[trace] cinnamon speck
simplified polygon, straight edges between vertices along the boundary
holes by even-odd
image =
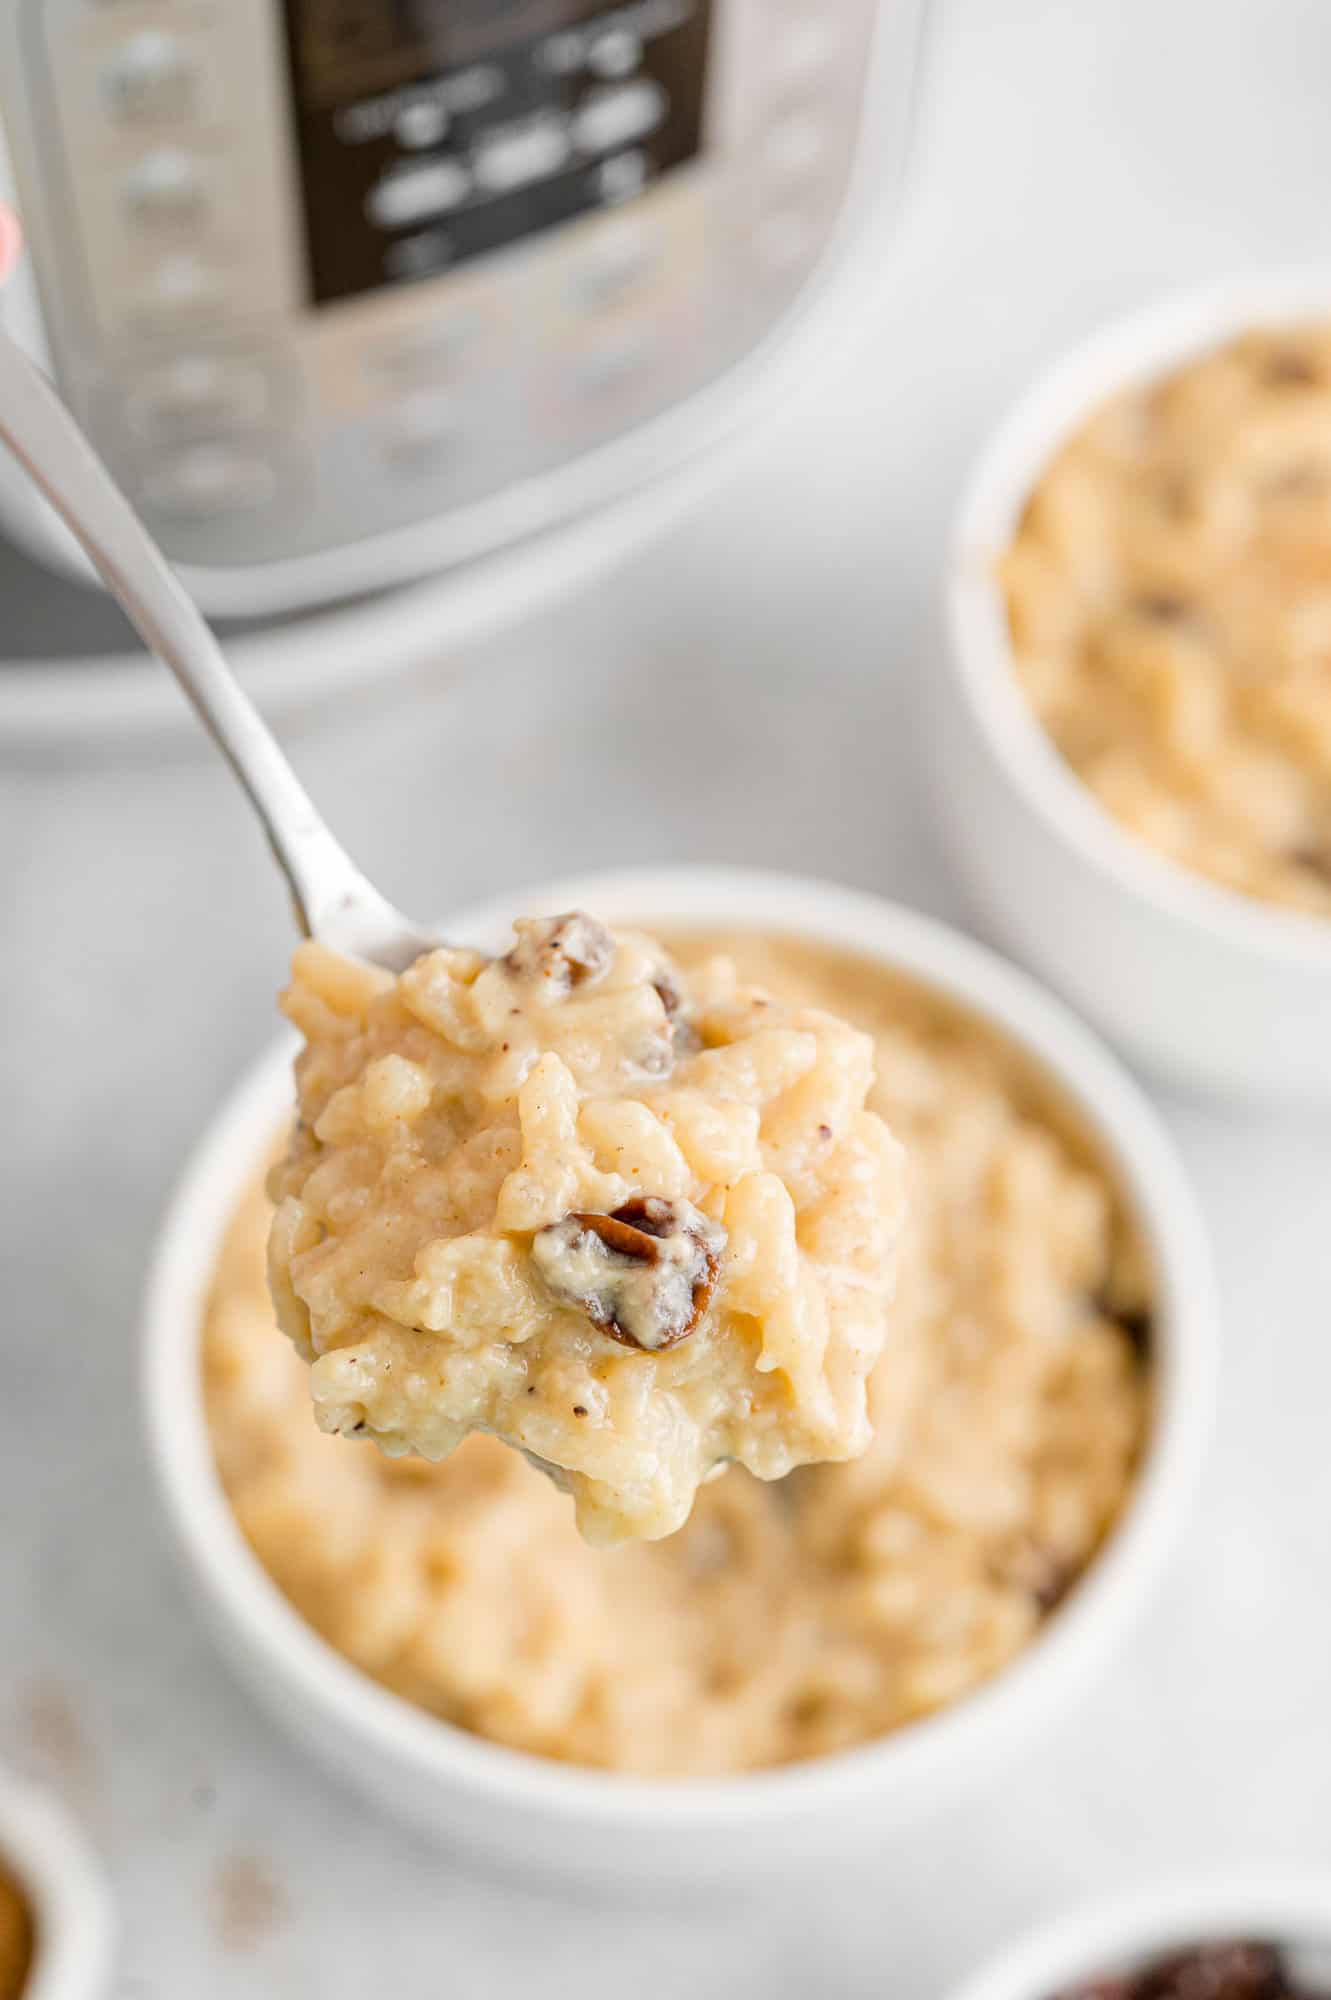
[[[1160,591],[1143,593],[1134,600],[1134,609],[1141,618],[1150,623],[1159,624],[1178,624],[1186,619],[1190,609],[1188,599],[1177,593]]]
[[[21,1693],[19,1701],[19,1728],[39,1770],[67,1799],[82,1805],[97,1786],[96,1757],[81,1718],[68,1691],[54,1679],[31,1682]]]
[[[1331,882],[1331,843],[1319,844],[1312,842],[1291,848],[1288,857],[1293,866],[1313,875],[1325,882]]]
[[[225,1949],[236,1952],[250,1951],[260,1945],[280,1926],[288,1911],[284,1892],[266,1863],[256,1857],[235,1853],[225,1858],[216,1869],[211,1886],[211,1902],[217,1934]]]
[[[1318,369],[1312,356],[1296,348],[1276,348],[1266,356],[1261,373],[1261,379],[1266,385],[1277,388],[1303,388],[1315,386],[1319,381]]]

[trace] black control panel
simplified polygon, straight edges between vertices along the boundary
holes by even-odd
[[[602,0],[285,0],[305,221],[310,298],[316,305],[441,275],[457,265],[598,208],[621,203],[702,150],[712,0],[634,0],[607,8]]]

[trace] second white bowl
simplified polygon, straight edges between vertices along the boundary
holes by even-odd
[[[1215,1358],[1215,1303],[1205,1235],[1166,1136],[1134,1085],[1073,1019],[998,959],[931,921],[878,900],[807,881],[718,868],[602,876],[536,889],[447,922],[445,934],[489,948],[502,945],[512,916],[584,905],[611,921],[779,932],[852,950],[955,1001],[1029,1052],[1080,1113],[1119,1176],[1157,1272],[1156,1399],[1151,1437],[1133,1500],[1105,1552],[1035,1644],[991,1684],[951,1708],[874,1744],[796,1767],[718,1780],[651,1781],[560,1765],[478,1739],[428,1715],[364,1677],[307,1627],[269,1579],[242,1538],[217,1479],[202,1402],[199,1345],[204,1302],[227,1221],[291,1102],[290,1044],[275,1049],[226,1106],[187,1170],[163,1226],[145,1305],[147,1419],[160,1492],[204,1606],[226,1650],[267,1707],[324,1762],[428,1833],[527,1870],[574,1872],[595,1883],[760,1880],[818,1849],[845,1851],[916,1829],[927,1814],[985,1780],[995,1765],[1042,1729],[1123,1640],[1183,1526],[1209,1429]]]

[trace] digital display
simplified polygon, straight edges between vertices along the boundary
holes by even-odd
[[[623,201],[701,151],[711,0],[468,0],[285,0],[306,228],[310,295],[316,305],[441,275],[456,265],[592,210]]]
[[[470,0],[337,0],[289,0],[304,101],[312,107],[333,108],[371,92],[389,90],[444,69],[481,60],[500,52],[511,44],[540,37],[606,11],[604,0]]]

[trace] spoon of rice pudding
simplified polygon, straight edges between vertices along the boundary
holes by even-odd
[[[362,875],[327,828],[165,559],[48,383],[0,330],[0,433],[69,526],[143,638],[175,674],[253,803],[288,884],[302,934],[283,1007],[305,1039],[296,1063],[298,1113],[287,1153],[272,1170],[271,1287],[279,1321],[307,1362],[319,1427],[437,1460],[478,1429],[519,1448],[572,1494],[581,1531],[596,1542],[667,1535],[686,1520],[699,1485],[729,1461],[772,1480],[807,1462],[854,1457],[869,1443],[865,1380],[883,1345],[903,1192],[900,1148],[865,1101],[873,1076],[871,1039],[822,1011],[788,1006],[738,982],[723,960],[686,982],[657,943],[578,913],[518,922],[513,947],[495,958],[448,945],[395,909]],[[14,243],[0,211],[0,268]]]

